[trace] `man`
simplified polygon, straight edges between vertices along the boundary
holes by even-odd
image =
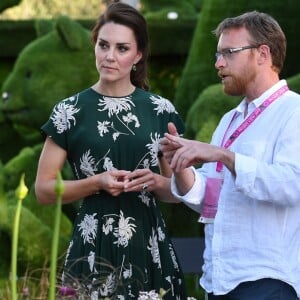
[[[207,299],[250,300],[293,300],[300,296],[300,107],[300,95],[289,90],[285,80],[280,80],[279,75],[286,55],[286,41],[285,36],[277,22],[269,15],[255,11],[222,21],[214,31],[218,40],[215,66],[221,79],[225,92],[230,95],[243,95],[244,99],[236,108],[224,115],[214,133],[210,144],[185,139],[178,136],[174,125],[169,123],[169,133],[161,140],[161,150],[173,169],[172,190],[175,195],[193,209],[201,213],[200,221],[205,223],[205,231],[206,247],[204,253],[203,273],[199,283],[207,291]],[[203,167],[196,169],[192,166],[200,162]]]

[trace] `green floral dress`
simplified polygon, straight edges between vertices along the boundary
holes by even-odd
[[[147,191],[123,193],[115,197],[104,191],[99,192],[83,199],[74,224],[74,229],[66,257],[63,275],[63,283],[70,286],[94,299],[109,297],[113,299],[137,299],[139,291],[146,291],[164,289],[169,291],[163,299],[186,299],[183,275],[171,242],[155,195]],[[42,131],[52,138],[54,142],[67,151],[70,165],[76,179],[80,179],[110,170],[133,170],[139,168],[149,168],[154,172],[159,172],[157,154],[160,139],[167,130],[167,122],[174,122],[180,132],[183,133],[183,123],[171,102],[159,96],[138,88],[130,95],[125,97],[110,97],[102,95],[90,88],[57,103],[47,123],[42,127]]]

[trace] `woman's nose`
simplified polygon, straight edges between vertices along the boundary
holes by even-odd
[[[115,59],[114,52],[114,50],[113,49],[109,49],[106,54],[106,59],[109,61],[111,61]]]

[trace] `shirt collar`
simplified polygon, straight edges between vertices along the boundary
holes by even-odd
[[[252,101],[248,104],[247,103],[245,99],[245,97],[236,108],[236,112],[240,114],[240,113],[244,113],[245,110],[247,105],[249,110],[252,110],[256,108],[260,105],[271,95],[277,90],[281,88],[283,86],[287,84],[286,80],[283,79],[279,81],[270,88],[267,90],[257,98]]]

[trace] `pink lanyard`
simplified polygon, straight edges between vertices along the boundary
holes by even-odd
[[[236,111],[234,114],[227,128],[223,137],[221,146],[225,148],[226,149],[236,140],[238,136],[246,130],[255,120],[268,106],[282,95],[287,91],[290,89],[287,87],[289,86],[285,85],[276,91],[251,113],[246,119],[231,135],[228,139],[224,145],[224,141],[225,137],[226,136],[231,125],[236,115]],[[221,162],[217,162],[216,170],[217,172],[221,172],[223,167],[223,163]]]

